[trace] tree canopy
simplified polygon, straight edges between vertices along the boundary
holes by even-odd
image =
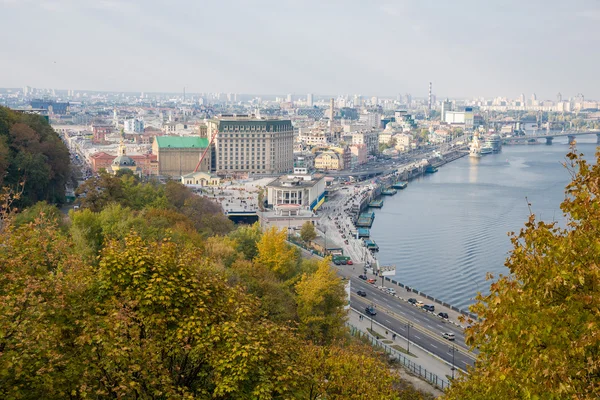
[[[5,107],[0,107],[0,185],[8,186],[17,191],[22,191],[22,196],[15,202],[16,206],[22,207],[31,205],[38,201],[46,200],[51,203],[61,203],[65,201],[65,194],[66,186],[71,174],[69,153],[67,148],[46,120],[41,116],[17,112]]]
[[[596,154],[596,165],[591,165],[573,151],[568,156],[569,162],[567,166],[573,173],[573,179],[566,189],[567,196],[561,205],[566,221],[566,226],[539,221],[532,214],[520,233],[512,235],[513,249],[506,262],[511,275],[501,277],[491,285],[489,295],[480,297],[472,309],[483,320],[467,330],[467,341],[480,351],[476,366],[468,376],[457,380],[445,397],[450,399],[598,399],[600,395],[600,215],[600,152]]]

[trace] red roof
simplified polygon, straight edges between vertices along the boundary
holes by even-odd
[[[104,152],[99,152],[90,156],[91,158],[96,159],[103,159],[101,158],[108,159],[112,159],[116,158],[116,155],[112,155]]]

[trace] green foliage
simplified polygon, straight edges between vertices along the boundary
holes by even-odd
[[[600,397],[600,278],[598,234],[600,227],[600,152],[595,165],[590,165],[577,154],[569,153],[570,169],[574,172],[572,181],[566,188],[567,198],[560,206],[567,220],[567,228],[561,228],[555,223],[539,222],[533,214],[519,234],[512,237],[514,249],[505,263],[512,274],[500,278],[492,284],[490,295],[478,297],[478,303],[471,308],[484,320],[468,330],[468,342],[481,351],[475,369],[466,377],[453,384],[447,395],[447,399],[506,399],[510,398],[551,399],[596,399]]]
[[[305,242],[308,243],[313,240],[317,237],[316,231],[312,222],[311,221],[307,221],[302,225],[301,229],[300,234],[301,239]]]
[[[51,221],[61,228],[61,229],[65,227],[63,220],[63,216],[57,207],[49,204],[44,201],[43,202],[39,202],[23,211],[15,216],[14,223],[15,227],[19,227],[22,225],[30,224],[36,221],[36,219],[41,218]]]
[[[53,203],[62,203],[65,199],[65,186],[70,176],[70,159],[68,149],[44,118],[36,115],[19,113],[4,107],[0,107],[0,184],[9,186],[14,189],[22,185],[23,194],[14,204],[19,207],[27,206],[43,200]]]
[[[237,251],[242,253],[247,260],[251,260],[255,258],[257,254],[257,243],[261,240],[262,234],[260,225],[258,222],[250,226],[241,226],[229,234],[230,237],[235,240],[237,244],[236,249]]]

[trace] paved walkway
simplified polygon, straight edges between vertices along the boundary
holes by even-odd
[[[404,355],[411,361],[419,365],[425,370],[436,375],[443,380],[448,381],[447,375],[451,374],[450,366],[411,343],[410,348],[410,352],[414,356]],[[428,382],[421,378],[410,373],[402,368],[402,378],[407,380],[420,390],[432,394],[436,397],[441,396],[443,393]],[[389,345],[397,344],[406,350],[408,344],[406,339],[398,335],[393,341],[391,332],[374,321],[372,330],[384,336],[389,340],[393,342]],[[361,321],[358,311],[350,310],[348,322],[355,327],[364,332],[368,332],[367,330],[371,325],[371,320],[365,316]]]

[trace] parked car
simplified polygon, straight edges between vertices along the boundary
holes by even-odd
[[[357,293],[358,295],[362,297],[366,297],[367,296],[366,292],[362,290],[358,290]]]
[[[449,318],[448,314],[444,312],[440,312],[439,314],[438,312],[438,316],[445,319],[449,319]]]
[[[335,265],[341,265],[341,262],[339,260],[335,260],[333,261]]]
[[[347,260],[347,265],[353,265],[353,261],[351,260]]]
[[[423,307],[424,305],[424,303],[422,301],[418,300],[417,300],[415,304],[415,305],[419,307]]]
[[[444,338],[448,340],[453,341],[455,340],[455,336],[454,333],[449,332],[445,332],[442,334],[443,338]]]
[[[367,280],[368,279],[366,275],[359,275],[359,278],[363,280]]]
[[[424,305],[423,308],[424,309],[427,311],[434,312],[435,310],[435,309],[434,305],[428,304],[426,305]]]
[[[375,284],[376,280],[377,279],[371,278],[370,277],[367,281],[368,283]]]
[[[346,265],[347,264],[347,260],[343,259],[342,258],[341,263],[342,265]]]
[[[367,306],[365,310],[366,314],[373,316],[375,316],[377,313],[374,307],[372,306]]]
[[[409,297],[408,302],[412,304],[416,304],[417,302],[418,301],[414,298],[410,298]]]
[[[395,289],[391,288],[387,288],[386,290],[389,294],[393,295],[397,294],[396,293]]]

